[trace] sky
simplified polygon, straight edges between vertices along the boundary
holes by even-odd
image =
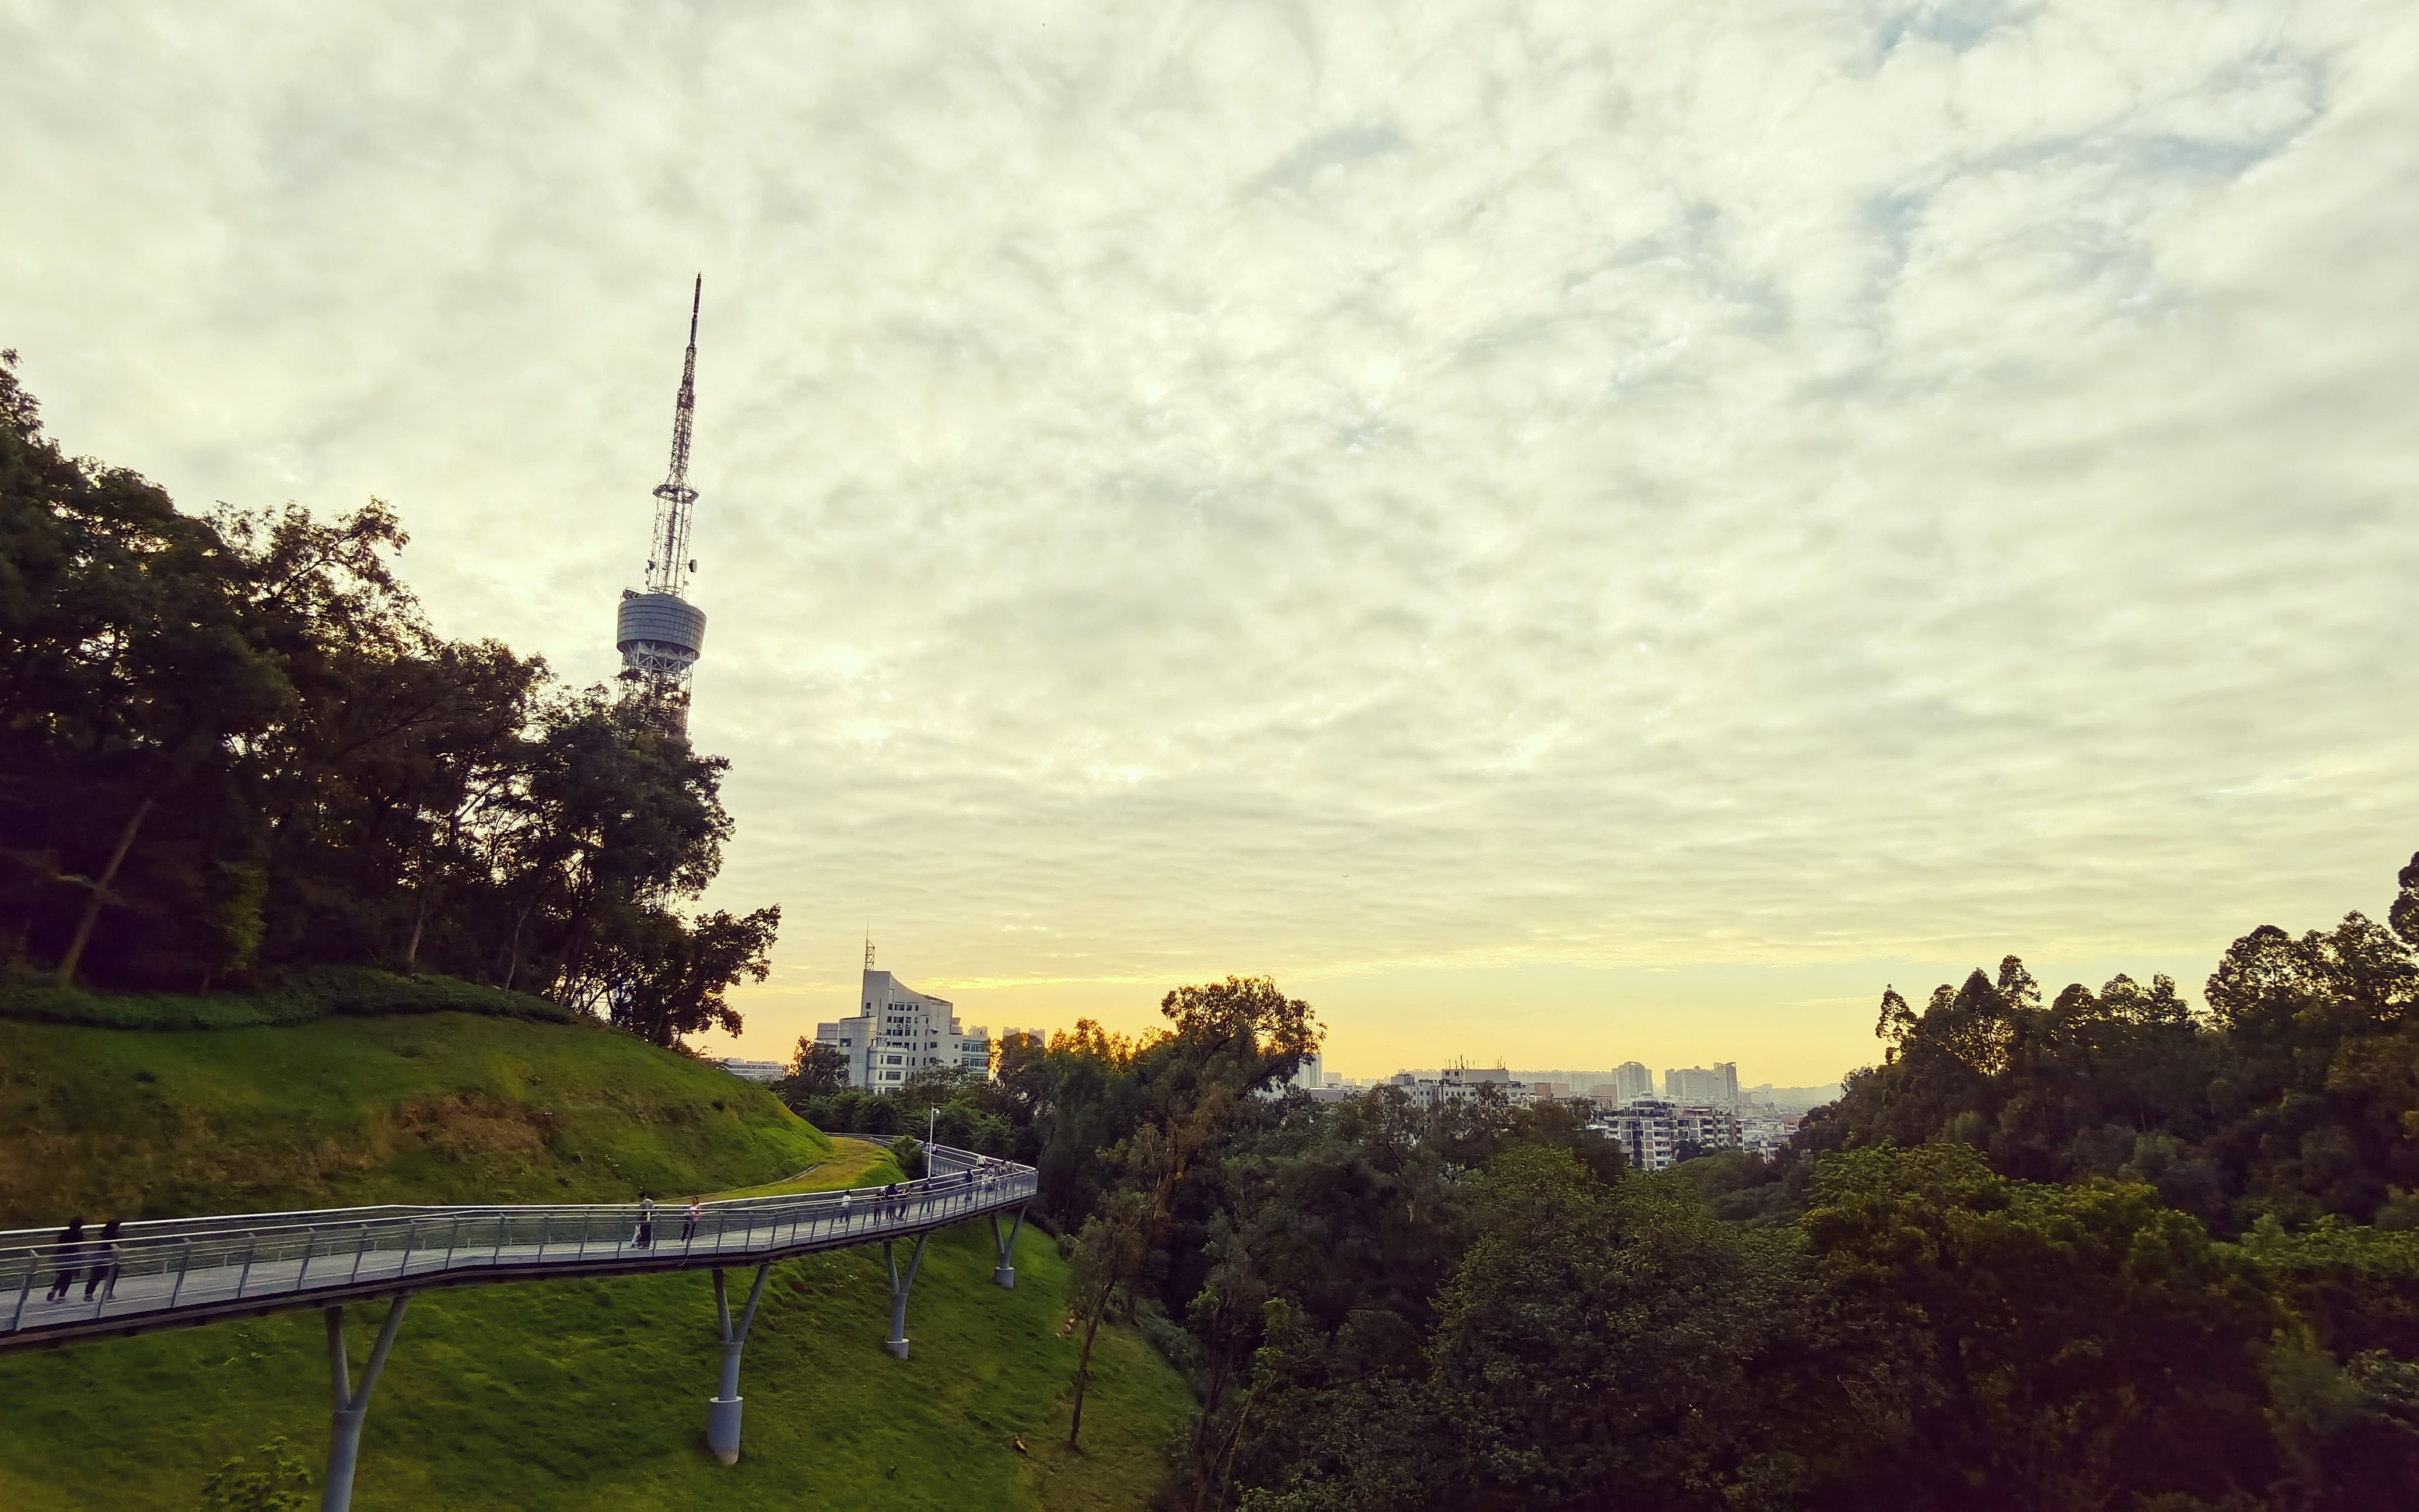
[[[696,274],[701,273],[694,597],[710,616],[691,733],[734,764],[725,796],[739,826],[710,904],[784,908],[771,980],[742,991],[742,1054],[773,1058],[853,1003],[862,951],[983,1026],[1148,1027],[1175,983],[1264,972],[1319,1010],[1334,1072],[1440,1065],[1738,1064],[1743,1082],[1819,1083],[1873,1058],[1875,1002],[2020,953],[2046,983],[2167,971],[2195,990],[2231,938],[2382,910],[2419,826],[2419,8],[2405,3],[1568,3],[246,5],[0,2],[0,336],[65,445],[147,473],[186,505],[392,502],[413,536],[402,564],[439,630],[541,653],[575,686],[609,676],[614,602],[639,577]]]

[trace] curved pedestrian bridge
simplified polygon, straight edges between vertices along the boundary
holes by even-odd
[[[933,1146],[928,1178],[901,1185],[895,1198],[868,1188],[709,1202],[692,1227],[680,1205],[657,1204],[644,1243],[637,1205],[380,1207],[127,1223],[115,1242],[116,1275],[87,1295],[94,1270],[107,1267],[95,1225],[75,1246],[59,1245],[60,1229],[0,1231],[0,1352],[452,1286],[758,1264],[815,1252],[918,1236],[974,1218],[1020,1211],[1036,1191],[1033,1169]],[[58,1275],[77,1272],[61,1301],[45,1300]]]
[[[1012,1288],[1014,1245],[1038,1182],[1034,1169],[945,1147],[927,1146],[928,1176],[887,1192],[865,1188],[708,1202],[691,1222],[684,1205],[576,1205],[397,1206],[133,1222],[105,1242],[97,1227],[67,1244],[58,1229],[0,1231],[0,1352],[61,1346],[288,1310],[320,1308],[327,1318],[332,1412],[322,1512],[347,1509],[368,1402],[414,1293],[434,1288],[698,1269],[711,1271],[721,1354],[719,1392],[708,1400],[707,1443],[727,1465],[739,1458],[742,1400],[737,1390],[743,1348],[773,1263],[800,1255],[881,1243],[892,1306],[887,1350],[907,1357],[906,1307],[930,1235],[941,1228],[988,1217],[996,1252],[995,1282]],[[343,1328],[346,1304],[393,1299],[356,1385]],[[751,1264],[757,1271],[744,1306],[734,1317],[723,1270]],[[893,1244],[913,1242],[903,1267]]]

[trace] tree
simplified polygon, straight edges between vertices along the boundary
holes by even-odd
[[[825,1044],[807,1037],[800,1037],[786,1079],[786,1095],[793,1098],[817,1097],[845,1089],[848,1085],[849,1058],[836,1046]]]
[[[1077,1237],[1071,1261],[1069,1289],[1084,1329],[1075,1373],[1068,1445],[1078,1448],[1089,1377],[1089,1364],[1099,1329],[1119,1291],[1130,1288],[1144,1262],[1148,1258],[1164,1215],[1159,1209],[1161,1190],[1129,1186],[1114,1192],[1086,1221]],[[1141,1172],[1155,1165],[1165,1173],[1164,1149],[1147,1128],[1123,1151],[1131,1170]]]
[[[280,719],[294,696],[244,590],[242,565],[208,523],[178,514],[165,494],[132,472],[66,457],[39,429],[39,407],[17,384],[13,352],[0,354],[0,764],[11,776],[0,797],[0,853],[6,856],[5,891],[31,951],[55,959],[60,983],[72,983],[98,942],[113,977],[137,976],[177,951],[202,963],[239,964],[255,921],[211,908],[229,869],[257,868],[261,831],[240,800],[242,745]],[[143,917],[132,928],[112,929],[131,912]]]
[[[1307,1002],[1287,998],[1271,979],[1230,977],[1220,982],[1179,986],[1163,997],[1161,1011],[1172,1026],[1163,1038],[1139,1047],[1105,1034],[1086,1020],[1065,1047],[1054,1039],[1051,1052],[1127,1068],[1142,1103],[1132,1132],[1112,1148],[1102,1165],[1118,1178],[1077,1237],[1086,1284],[1076,1290],[1086,1328],[1078,1364],[1069,1444],[1077,1443],[1092,1344],[1104,1311],[1120,1289],[1132,1288],[1139,1267],[1164,1243],[1196,1164],[1215,1164],[1212,1151],[1258,1116],[1245,1100],[1290,1076],[1317,1046],[1321,1032]],[[1171,1267],[1173,1286],[1188,1296],[1202,1273],[1199,1264]],[[1179,1239],[1175,1249],[1195,1249]]]
[[[1681,1186],[1640,1178],[1606,1185],[1566,1150],[1530,1147],[1507,1149],[1488,1166],[1478,1196],[1475,1242],[1439,1299],[1439,1324],[1429,1350],[1441,1428],[1454,1434],[1466,1472],[1477,1485],[1533,1506],[1597,1504],[1606,1488],[1622,1487],[1625,1506],[1713,1505],[1725,1496],[1766,1505],[1798,1488],[1805,1467],[1764,1444],[1756,1360],[1788,1300],[1784,1255],[1767,1241],[1719,1224]]]
[[[601,939],[589,966],[603,982],[609,1021],[654,1044],[670,1046],[686,1035],[712,1027],[737,1034],[742,1017],[728,1002],[726,991],[742,978],[762,982],[770,973],[769,952],[778,933],[780,913],[777,904],[739,918],[720,910],[687,921],[667,908],[637,908],[624,914],[619,926]]]
[[[1884,1415],[1903,1426],[1880,1450],[1876,1479],[1902,1485],[1906,1507],[2056,1508],[2138,1504],[2141,1498],[2183,1495],[2212,1503],[2266,1487],[2280,1472],[2266,1420],[2257,1352],[2281,1319],[2242,1257],[2216,1245],[2196,1220],[2160,1204],[2149,1187],[2096,1180],[2085,1186],[2014,1181],[1995,1174],[1969,1146],[1936,1143],[1913,1149],[1875,1148],[1831,1156],[1818,1169],[1815,1204],[1802,1220],[1814,1275],[1830,1294],[1855,1302],[1872,1319],[1882,1358],[1903,1363],[1885,1396]]]
[[[543,991],[575,1006],[593,1008],[624,975],[594,951],[597,940],[670,899],[699,895],[719,869],[721,845],[732,826],[717,797],[727,760],[696,756],[685,737],[630,705],[616,703],[600,687],[560,702],[542,711],[511,850],[511,889],[519,903],[504,972],[507,987],[519,980],[526,950]],[[532,920],[545,927],[543,937],[528,937]]]

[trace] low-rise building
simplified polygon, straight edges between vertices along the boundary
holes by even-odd
[[[726,1072],[739,1078],[758,1083],[768,1084],[782,1080],[789,1074],[789,1067],[783,1062],[731,1057],[724,1057],[718,1062]]]

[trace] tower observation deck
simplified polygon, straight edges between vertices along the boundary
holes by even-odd
[[[624,589],[617,614],[616,643],[624,663],[620,675],[626,697],[678,729],[685,729],[690,696],[690,671],[701,655],[706,615],[683,595],[699,564],[688,553],[696,494],[686,478],[693,421],[698,320],[701,305],[701,274],[693,288],[691,329],[676,401],[670,460],[666,480],[652,491],[656,501],[643,590]]]

